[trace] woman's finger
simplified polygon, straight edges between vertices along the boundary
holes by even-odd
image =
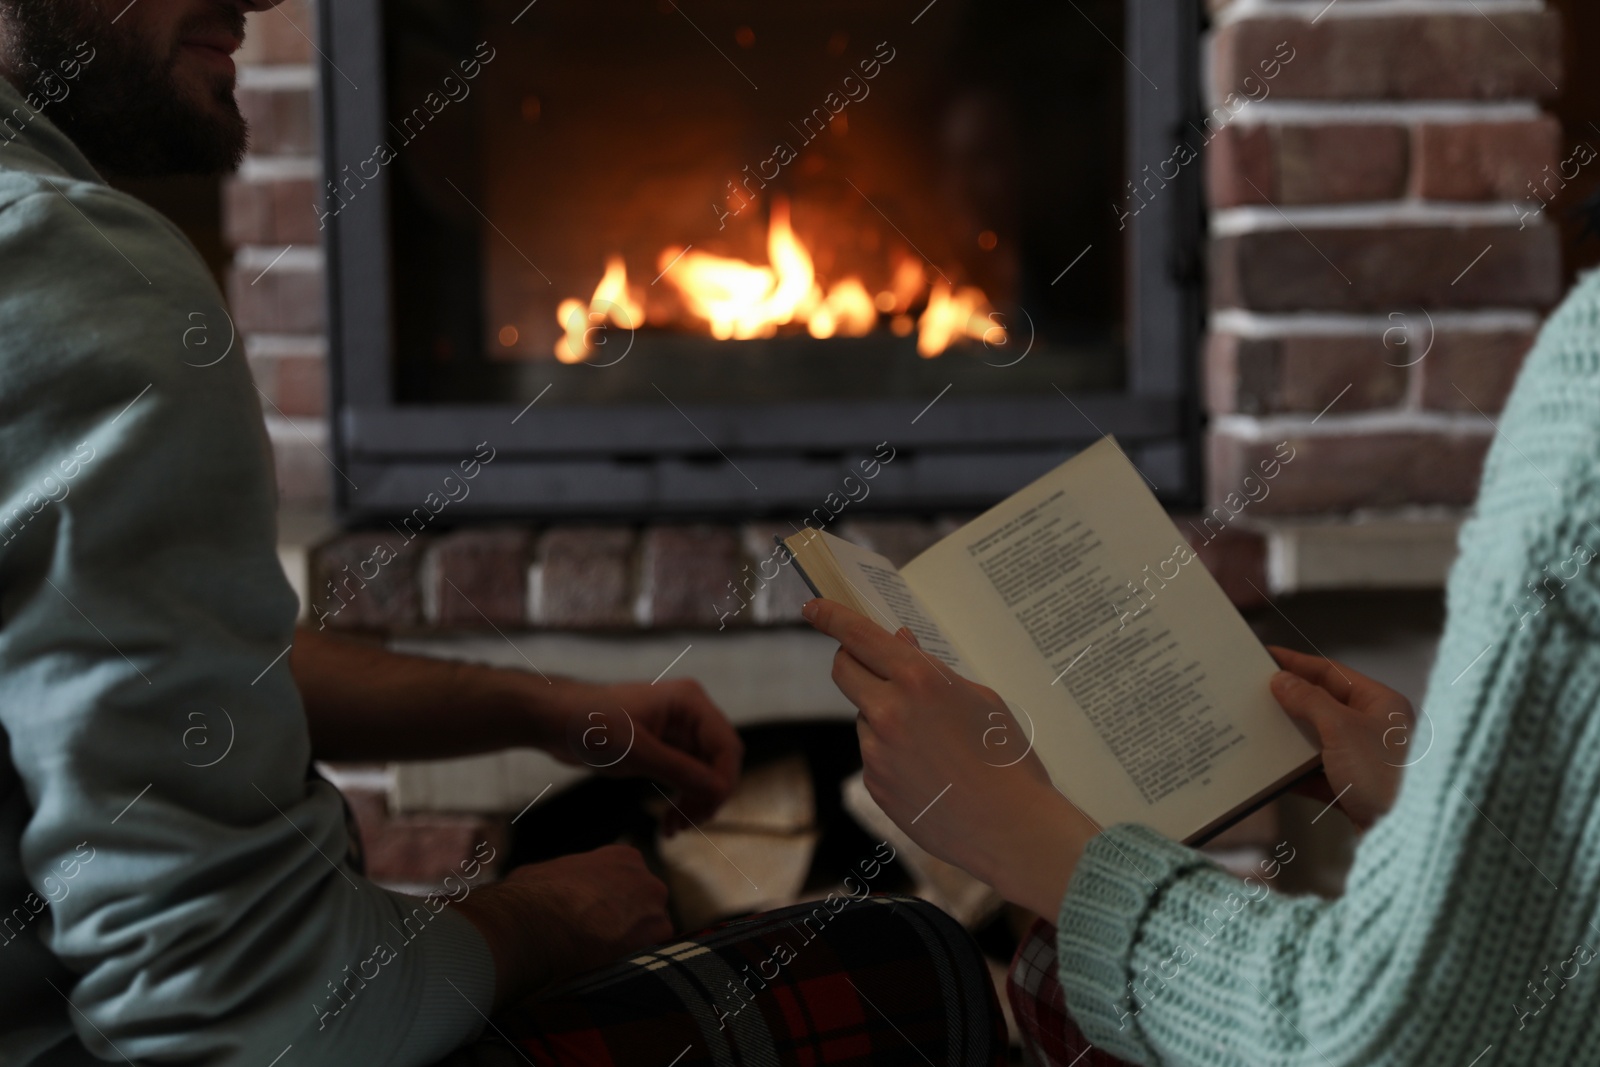
[[[842,647],[835,654],[832,678],[841,693],[865,715],[865,709],[875,696],[880,695],[892,684],[864,666],[846,648]]]
[[[1343,728],[1350,709],[1321,687],[1290,671],[1280,671],[1271,679],[1271,690],[1283,709],[1292,717],[1307,723],[1315,730],[1326,748]]]
[[[1362,684],[1373,686],[1381,685],[1370,678],[1339,662],[1318,656],[1309,655],[1278,646],[1269,646],[1269,651],[1283,668],[1316,685],[1320,686],[1339,700],[1349,702]]]
[[[822,599],[813,599],[802,608],[802,616],[817,630],[835,639],[858,661],[881,679],[892,678],[896,669],[902,669],[914,659],[921,659],[918,651],[873,621],[840,604]]]

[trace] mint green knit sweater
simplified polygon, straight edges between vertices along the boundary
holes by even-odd
[[[1448,589],[1449,620],[1422,711],[1435,733],[1432,747],[1408,769],[1397,805],[1361,842],[1344,896],[1333,902],[1248,890],[1197,854],[1133,825],[1112,828],[1092,842],[1061,906],[1058,948],[1069,1010],[1094,1045],[1139,1064],[1341,1067],[1600,1064],[1600,788],[1600,563],[1589,565],[1600,550],[1600,272],[1587,275],[1545,327],[1504,412]]]

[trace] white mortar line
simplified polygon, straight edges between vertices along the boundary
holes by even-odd
[[[316,765],[319,772],[340,791],[351,790],[367,790],[387,793],[393,788],[396,776],[393,768],[365,768],[353,770],[343,769],[318,761]]]
[[[268,181],[288,179],[308,179],[319,182],[322,175],[322,165],[318,156],[265,156],[252,154],[245,157],[238,171],[238,179],[245,181]]]
[[[263,416],[269,437],[274,447],[291,446],[303,446],[309,442],[320,449],[328,444],[328,423],[325,417],[285,417],[268,410]]]
[[[272,269],[276,272],[314,271],[322,269],[325,262],[324,252],[320,247],[295,245],[285,250],[284,244],[272,245],[243,245],[236,250],[234,263],[243,270],[263,271],[276,262]]]
[[[1478,101],[1379,102],[1370,100],[1348,101],[1278,101],[1268,98],[1240,109],[1232,118],[1230,124],[1245,126],[1276,124],[1370,124],[1403,125],[1417,123],[1450,124],[1497,122],[1523,122],[1537,119],[1546,114],[1537,102],[1532,100]]]
[[[1423,412],[1406,410],[1387,410],[1340,415],[1331,414],[1313,424],[1313,415],[1277,415],[1262,417],[1238,415],[1214,416],[1211,422],[1211,431],[1250,442],[1279,441],[1290,435],[1301,437],[1420,432],[1469,436],[1493,436],[1494,428],[1476,413]]]
[[[1212,312],[1210,326],[1211,330],[1246,338],[1269,338],[1299,336],[1382,336],[1392,329],[1407,324],[1391,316],[1402,315],[1409,321],[1421,315],[1421,308],[1408,307],[1387,313],[1364,314],[1315,312],[1295,313],[1264,313],[1240,309],[1228,309]],[[1427,310],[1436,332],[1534,332],[1543,321],[1538,313],[1516,309],[1497,309],[1462,311]],[[1423,322],[1413,321],[1410,326],[1423,329]]]
[[[237,86],[241,89],[267,90],[312,89],[316,84],[316,68],[310,64],[269,64],[263,65],[241,64],[237,74]]]
[[[1282,208],[1254,205],[1226,209],[1212,214],[1211,231],[1214,236],[1229,236],[1244,233],[1292,228],[1348,228],[1422,226],[1499,226],[1519,224],[1521,219],[1517,205],[1509,203],[1477,204],[1445,204],[1416,201],[1390,201],[1349,205],[1288,206]]]
[[[326,337],[320,334],[297,334],[251,333],[245,335],[246,354],[251,357],[306,356],[326,358],[328,351],[328,343]]]
[[[1221,26],[1241,21],[1277,18],[1300,19],[1322,23],[1332,20],[1426,15],[1502,15],[1538,13],[1547,7],[1541,0],[1340,0],[1330,5],[1329,0],[1235,0],[1215,17],[1214,25]]]

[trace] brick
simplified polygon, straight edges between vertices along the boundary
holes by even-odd
[[[414,629],[423,622],[418,573],[428,538],[421,536],[409,542],[392,530],[381,530],[340,535],[313,550],[311,557],[310,601],[312,619],[324,620],[330,628],[387,631]]]
[[[236,61],[241,65],[310,63],[315,55],[311,42],[318,36],[313,8],[309,0],[286,0],[275,8],[251,13],[246,17],[246,33],[244,45],[236,55]]]
[[[797,522],[752,522],[740,529],[741,546],[750,571],[741,571],[740,584],[745,587],[736,595],[730,593],[722,605],[721,611],[731,611],[746,621],[761,625],[793,624],[803,622],[799,609],[813,596],[785,555],[777,553],[774,536],[789,536],[801,525]]]
[[[1543,307],[1554,304],[1562,293],[1560,236],[1553,226],[1427,226],[1410,224],[1390,227],[1315,227],[1266,229],[1214,238],[1210,247],[1210,274],[1213,306],[1268,311],[1391,311],[1397,308]]]
[[[1208,167],[1213,207],[1224,208],[1247,204],[1306,205],[1399,199],[1405,192],[1408,174],[1409,136],[1404,126],[1370,124],[1292,124],[1234,125],[1221,130],[1209,148]]]
[[[240,331],[250,333],[322,334],[325,323],[325,299],[322,270],[290,268],[280,265],[262,275],[259,268],[242,268],[237,263],[229,268],[229,298],[235,324]]]
[[[1225,432],[1212,432],[1208,439],[1208,504],[1254,516],[1342,513],[1361,508],[1393,508],[1417,505],[1467,506],[1475,497],[1483,458],[1492,437],[1489,433],[1453,433],[1421,430],[1395,432],[1288,434],[1286,439],[1249,441]],[[1259,473],[1261,462],[1271,463],[1280,444],[1288,447],[1276,477],[1266,483],[1266,493],[1243,507],[1245,478]]]
[[[300,87],[240,87],[235,94],[239,107],[250,128],[250,151],[257,155],[310,156],[317,152],[312,90]]]
[[[1535,195],[1528,182],[1551,182],[1548,190],[1539,185],[1541,199],[1548,200],[1564,185],[1559,167],[1560,123],[1550,115],[1527,121],[1486,123],[1420,124],[1415,131],[1416,161],[1412,177],[1412,193],[1420,198],[1456,201],[1521,200]]]
[[[474,885],[495,879],[499,861],[506,853],[508,835],[504,818],[469,814],[391,815],[384,795],[377,791],[349,789],[344,794],[359,827],[368,877],[380,883],[408,886],[439,886],[447,876],[463,882],[468,871],[479,870]],[[489,862],[473,867],[473,860],[492,856]]]
[[[1276,338],[1242,338],[1220,333],[1208,338],[1205,357],[1208,410],[1213,414],[1240,414],[1317,413],[1336,400],[1338,412],[1394,407],[1404,400],[1408,380],[1407,361],[1393,355],[1380,336],[1296,336]]]
[[[733,592],[729,585],[737,580],[743,562],[735,530],[710,525],[664,526],[650,527],[642,537],[639,596],[635,614],[639,624],[662,628],[685,626],[717,626]]]
[[[1398,199],[1404,193],[1408,171],[1409,145],[1406,131],[1402,127],[1373,124],[1340,125],[1285,125],[1274,128],[1277,204],[1293,205]]]
[[[285,179],[251,180],[232,178],[224,183],[223,194],[224,235],[229,244],[235,246],[248,244],[277,245],[293,244],[310,245],[320,244],[322,230],[317,216],[318,183],[311,179]]]
[[[541,538],[529,583],[529,618],[535,624],[551,628],[596,629],[628,627],[633,623],[633,561],[636,538],[634,530],[623,527],[565,526],[551,529]]]
[[[327,374],[326,358],[319,350],[288,352],[252,352],[249,356],[249,365],[257,385],[268,399],[262,403],[268,411],[290,417],[321,418],[326,412]]]
[[[1421,377],[1420,400],[1424,408],[1448,411],[1480,411],[1488,415],[1501,410],[1534,339],[1533,333],[1512,330],[1502,332],[1440,334],[1434,347],[1416,367]]]
[[[1219,97],[1236,90],[1260,98],[1265,84],[1272,99],[1337,100],[1412,99],[1481,100],[1554,97],[1564,80],[1559,16],[1552,10],[1496,13],[1491,18],[1478,13],[1355,14],[1312,21],[1296,17],[1243,18],[1218,28],[1213,39],[1213,84]],[[1277,77],[1265,81],[1261,64],[1277,61]]]
[[[478,629],[520,627],[524,621],[526,602],[525,577],[533,539],[529,530],[518,528],[464,530],[447,535],[432,543],[421,572],[424,614],[428,621],[440,627]]]
[[[1276,199],[1277,181],[1271,128],[1264,125],[1232,125],[1221,129],[1206,149],[1206,172],[1208,197],[1212,207],[1218,210],[1250,204],[1263,204]]]
[[[1238,526],[1230,517],[1226,522],[1214,518],[1208,526],[1205,515],[1174,515],[1174,521],[1201,562],[1213,576],[1236,607],[1242,610],[1262,606],[1267,602],[1266,539],[1258,532]]]

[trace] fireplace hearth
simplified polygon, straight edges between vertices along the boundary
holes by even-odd
[[[816,5],[780,13],[738,0],[683,5],[673,0],[486,0],[457,4],[357,1],[322,5],[324,201],[332,338],[338,507],[351,522],[406,516],[484,446],[494,451],[452,517],[755,517],[809,510],[881,444],[895,449],[866,510],[914,512],[985,507],[1106,432],[1114,433],[1170,503],[1194,503],[1199,494],[1193,363],[1199,327],[1199,197],[1191,167],[1134,217],[1119,209],[1143,164],[1168,158],[1193,112],[1199,10],[1180,0],[1098,0],[1064,8],[1038,0]]]

